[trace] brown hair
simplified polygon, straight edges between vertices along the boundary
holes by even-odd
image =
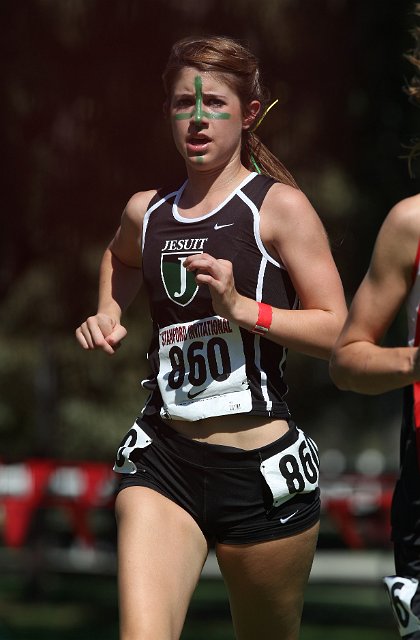
[[[210,36],[208,37],[188,37],[176,42],[173,46],[164,72],[162,77],[165,91],[169,99],[177,74],[186,66],[195,68],[203,72],[212,72],[223,78],[224,82],[234,90],[240,99],[244,111],[252,100],[260,100],[263,114],[269,100],[269,94],[266,88],[261,84],[258,60],[254,55],[236,40],[222,36]],[[260,172],[270,176],[281,182],[297,188],[294,178],[275,155],[271,153],[252,130],[244,130],[242,138],[242,149],[241,158],[244,165],[250,170],[256,170],[255,163]]]

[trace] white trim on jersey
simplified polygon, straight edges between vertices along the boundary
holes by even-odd
[[[260,372],[260,377],[261,391],[267,405],[267,410],[271,412],[272,406],[272,402],[269,398],[267,380],[267,375],[261,364],[260,339],[259,335],[255,334],[254,340],[255,362]],[[265,251],[261,259],[258,275],[256,294],[256,301],[261,303],[263,290],[264,278],[266,267],[270,257]],[[282,373],[284,364],[287,358],[287,349],[283,347],[283,355],[278,367],[280,372]],[[293,306],[294,310],[298,307],[299,299],[296,294]],[[280,268],[284,268],[279,263],[275,263]],[[254,222],[257,216],[254,215]],[[257,209],[258,219],[259,217],[258,211]],[[274,262],[271,259],[270,262]]]
[[[254,235],[256,243],[261,253],[268,261],[274,265],[279,268],[285,269],[285,266],[277,261],[269,254],[264,245],[261,238],[259,225],[260,223],[260,214],[258,209],[254,203],[240,190],[237,194],[250,209],[253,215],[253,223]]]
[[[255,335],[254,341],[255,363],[258,368],[260,372],[260,378],[261,392],[264,398],[266,405],[267,411],[271,412],[272,406],[272,402],[269,397],[268,391],[267,380],[267,375],[261,364],[260,335]]]
[[[240,190],[258,174],[254,172],[246,177],[229,195],[223,202],[210,212],[199,217],[187,218],[181,215],[178,210],[178,204],[188,181],[186,181],[176,193],[176,197],[172,206],[172,216],[179,222],[189,224],[207,219],[215,214],[224,207],[225,207],[230,200],[237,194],[239,195]]]
[[[272,402],[269,398],[267,380],[267,375],[261,364],[260,335],[255,334],[254,341],[255,363],[260,372],[260,379],[261,391],[266,403],[268,412],[272,410]],[[267,257],[262,256],[259,269],[256,292],[256,301],[261,303],[262,299],[264,277],[267,264]]]
[[[257,282],[256,295],[256,301],[258,302],[262,302],[262,298],[264,279],[265,272],[267,264],[267,258],[264,256],[262,256],[259,269]]]

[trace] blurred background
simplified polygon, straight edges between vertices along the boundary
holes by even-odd
[[[415,165],[410,176],[406,155],[420,133],[419,110],[410,104],[404,89],[414,71],[404,56],[413,45],[413,0],[258,0],[19,0],[1,0],[2,169],[0,252],[0,639],[90,638],[100,627],[103,639],[117,637],[115,578],[115,529],[112,511],[112,462],[115,451],[146,399],[138,383],[147,373],[145,354],[149,338],[149,312],[141,295],[125,316],[129,335],[115,357],[81,351],[74,338],[74,329],[96,309],[98,267],[101,254],[117,227],[123,207],[133,192],[168,182],[181,183],[184,172],[163,117],[161,76],[172,42],[185,35],[213,33],[238,37],[259,56],[265,83],[279,102],[258,130],[262,139],[292,172],[324,221],[349,302],[366,270],[378,228],[393,203],[418,191]],[[329,380],[327,363],[290,353],[288,362],[289,404],[296,421],[320,444],[324,497],[319,559],[308,593],[304,638],[354,638],[359,621],[366,625],[359,639],[398,637],[378,577],[392,571],[388,524],[390,496],[397,471],[401,396],[399,391],[373,398],[337,391]],[[201,624],[208,634],[213,620],[215,638],[231,638],[226,600],[216,569],[210,566],[200,585],[184,638],[202,637]],[[405,339],[405,319],[402,313],[386,340],[395,345]],[[342,627],[334,627],[331,604]],[[351,571],[344,568],[349,557],[353,558]]]

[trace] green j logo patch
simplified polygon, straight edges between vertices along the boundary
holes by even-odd
[[[193,252],[173,253],[161,253],[161,276],[164,287],[168,296],[172,301],[181,306],[186,306],[193,300],[198,290],[198,286],[196,283],[194,274],[186,270],[183,263],[187,256],[203,252],[191,251]]]

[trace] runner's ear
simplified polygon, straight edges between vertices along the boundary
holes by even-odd
[[[254,100],[248,104],[245,112],[243,118],[243,129],[247,130],[247,129],[251,128],[255,121],[260,111],[261,107],[261,104],[259,100]]]

